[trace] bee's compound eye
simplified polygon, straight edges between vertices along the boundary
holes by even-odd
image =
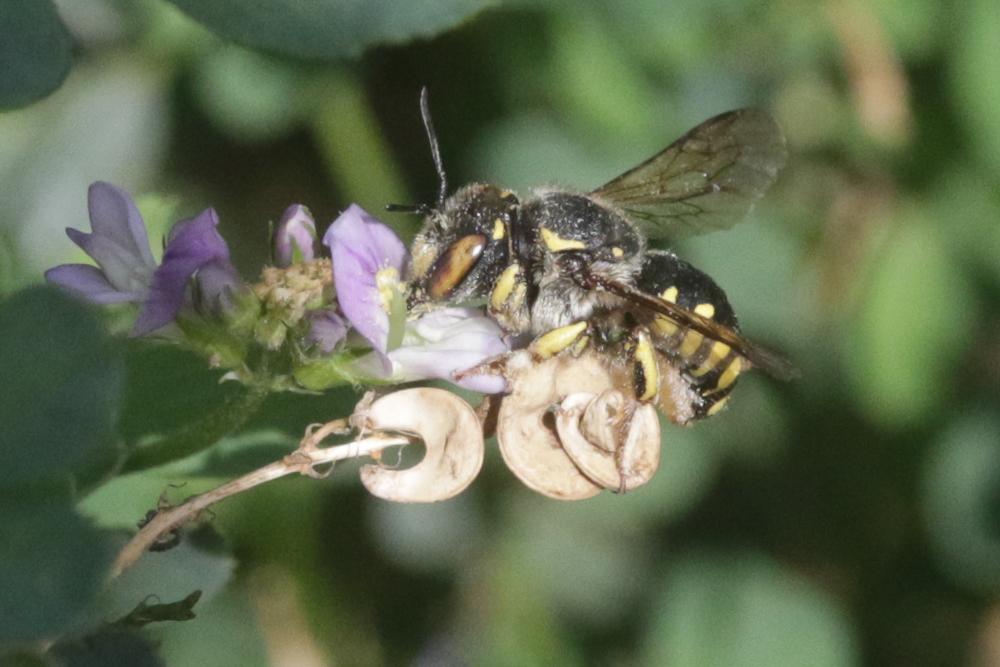
[[[450,246],[436,261],[429,275],[428,286],[428,292],[433,299],[443,299],[449,297],[476,264],[487,242],[486,236],[481,234],[473,234],[462,237]]]

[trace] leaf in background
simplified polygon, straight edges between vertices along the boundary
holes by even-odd
[[[0,198],[0,226],[9,226],[23,271],[36,282],[46,268],[69,261],[80,261],[85,255],[65,237],[66,226],[87,230],[87,188],[96,180],[109,181],[135,193],[141,192],[160,172],[169,137],[170,114],[164,113],[170,79],[166,61],[161,68],[151,67],[149,61],[136,55],[113,56],[113,49],[91,63],[84,60],[58,94],[28,109],[0,115],[0,180],[3,184],[3,194]],[[160,246],[159,230],[151,229],[150,239],[154,247]]]
[[[59,17],[55,7],[49,0],[5,0],[0,18],[0,108],[14,108],[24,106],[44,97],[58,88],[68,74],[71,64],[72,39]]]
[[[953,254],[964,258],[962,267],[967,273],[972,265],[993,281],[994,287],[1000,287],[1000,264],[997,260],[1000,255],[1000,227],[997,223],[997,212],[1000,208],[1000,190],[994,187],[994,180],[988,171],[977,168],[975,164],[968,164],[959,169],[948,170],[936,180],[929,207],[931,216],[943,221],[953,221],[945,238]]]
[[[948,36],[948,31],[941,30],[941,23],[948,6],[934,0],[875,0],[870,3],[872,12],[879,19],[880,29],[885,30],[902,59],[906,61],[918,61],[929,57]]]
[[[346,201],[352,201],[371,211],[379,211],[387,201],[411,201],[399,167],[386,137],[379,125],[370,102],[359,78],[348,73],[330,68],[314,85],[312,128],[327,171],[337,184]],[[415,222],[397,217],[389,220],[406,241],[416,233]]]
[[[22,503],[16,508],[7,503],[0,506],[0,641],[35,641],[53,637],[71,628],[81,613],[88,608],[102,584],[114,553],[114,543],[108,534],[96,528],[69,508],[55,505],[29,506]]]
[[[110,628],[82,637],[59,642],[47,654],[60,660],[57,664],[69,667],[105,667],[112,665],[127,667],[165,667],[165,663],[159,655],[155,644],[137,632],[115,628]]]
[[[244,143],[261,142],[278,138],[289,131],[295,122],[301,118],[312,102],[312,97],[303,90],[304,78],[300,70],[294,64],[231,45],[227,45],[209,53],[195,63],[194,92],[214,122],[235,139]]]
[[[200,601],[194,612],[200,616],[204,605],[221,592],[231,577],[235,566],[235,560],[229,555],[209,552],[192,544],[194,533],[189,529],[184,531],[181,541],[177,546],[166,551],[145,553],[135,564],[110,583],[100,596],[94,618],[119,619],[134,611],[137,605],[145,601],[150,604],[149,596],[154,595],[156,603],[173,602],[185,599],[194,591],[201,591]]]
[[[557,503],[525,489],[518,489],[507,508],[507,532],[499,537],[505,548],[504,555],[525,573],[526,584],[548,599],[551,604],[578,619],[583,619],[597,626],[609,625],[629,612],[643,591],[654,560],[649,541],[643,531],[642,517],[632,517],[626,510],[613,519],[605,503],[604,520],[589,516],[588,510],[597,507],[601,497],[570,503]],[[648,486],[633,493],[639,497]],[[621,498],[608,498],[609,503]]]
[[[759,556],[749,555],[722,557],[696,553],[676,563],[669,573],[646,632],[646,649],[640,664],[700,667],[706,665],[724,665],[731,667],[782,665],[808,665],[812,667],[837,667],[857,664],[857,651],[851,629],[844,614],[833,601],[805,580]]]
[[[266,667],[273,664],[268,658],[267,639],[262,632],[258,615],[248,594],[238,587],[229,587],[213,599],[200,603],[197,609],[198,617],[194,622],[163,624],[155,628],[161,651],[167,665],[196,665],[200,667]]]
[[[953,18],[959,28],[954,36],[955,54],[953,61],[952,89],[956,99],[955,108],[960,109],[966,137],[970,145],[985,160],[991,163],[995,173],[1000,173],[1000,117],[996,114],[1000,104],[1000,60],[996,56],[996,37],[1000,30],[1000,14],[993,0],[971,0],[961,5],[959,15]]]
[[[125,410],[121,423],[122,434],[129,449],[123,472],[146,469],[184,458],[208,448],[242,426],[260,407],[267,395],[263,387],[246,387],[235,382],[219,383],[220,372],[209,369],[204,359],[185,350],[169,345],[151,344],[145,341],[136,341],[129,349]]]
[[[485,130],[466,152],[465,160],[474,166],[468,170],[475,173],[488,174],[491,181],[525,193],[530,188],[555,181],[581,188],[595,187],[615,174],[613,162],[591,139],[571,134],[560,120],[547,114],[529,112],[519,115],[512,115],[496,122],[493,126]]]
[[[0,489],[10,489],[32,484],[42,484],[66,480],[95,460],[112,461],[117,439],[115,432],[124,381],[124,367],[120,348],[105,332],[101,323],[89,307],[52,288],[33,288],[18,293],[0,302],[0,374],[4,385],[3,398],[0,402],[0,467],[5,472],[0,479]]]
[[[887,244],[875,258],[856,324],[839,337],[846,349],[846,367],[853,383],[856,403],[876,422],[897,427],[922,422],[949,392],[947,377],[952,364],[963,352],[974,307],[968,287],[955,263],[951,260],[937,230],[914,212],[902,217]]]
[[[924,486],[924,515],[931,544],[941,566],[952,580],[976,592],[993,595],[1000,590],[1000,526],[998,522],[997,503],[1000,498],[1000,422],[995,415],[979,413],[964,417],[945,432],[928,456]]]
[[[210,369],[202,357],[174,345],[135,340],[129,343],[126,356],[127,381],[125,391],[125,404],[120,426],[123,438],[130,447],[137,445],[147,438],[171,431],[202,416],[208,411],[222,405],[226,399],[238,393],[238,383],[219,383],[222,372]]]
[[[470,561],[481,541],[483,521],[470,494],[463,494],[446,502],[430,504],[411,504],[378,502],[371,505],[368,516],[376,543],[387,558],[411,570],[418,572],[446,572]]]
[[[418,38],[427,38],[454,26],[486,7],[497,4],[497,0],[429,0],[422,2],[402,2],[391,0],[259,0],[249,3],[244,0],[215,0],[209,3],[198,0],[169,0],[186,13],[222,36],[248,46],[300,58],[319,59],[333,59],[358,56],[367,48],[377,44],[403,42]]]
[[[464,596],[467,607],[459,615],[466,630],[451,648],[443,641],[445,651],[450,648],[464,656],[444,655],[441,662],[453,664],[492,665],[559,665],[565,667],[585,664],[579,643],[572,640],[560,608],[552,603],[539,583],[529,559],[522,558],[509,544],[506,548],[496,549],[496,558],[486,560],[475,576],[464,579],[468,589]],[[586,577],[581,575],[577,583],[585,586]]]
[[[800,251],[795,242],[782,228],[777,217],[769,214],[769,201],[758,205],[742,223],[724,233],[703,235],[685,240],[678,254],[710,275],[726,292],[738,316],[743,332],[755,340],[791,342],[809,335],[804,332],[803,306],[807,303],[796,266]]]

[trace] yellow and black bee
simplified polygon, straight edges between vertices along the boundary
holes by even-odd
[[[784,380],[795,373],[786,360],[742,338],[736,316],[723,291],[709,276],[667,251],[648,248],[648,239],[664,239],[728,228],[741,219],[774,181],[787,156],[780,128],[767,113],[750,108],[728,112],[703,122],[655,156],[588,194],[540,188],[523,201],[512,192],[490,184],[470,184],[449,195],[424,89],[420,105],[441,187],[435,206],[391,207],[425,214],[424,226],[412,245],[411,304],[483,301],[499,325],[541,357],[578,352],[591,345],[607,353],[610,362],[629,369],[637,400],[658,403],[672,421],[683,424],[717,413],[724,405],[740,373],[754,366]]]

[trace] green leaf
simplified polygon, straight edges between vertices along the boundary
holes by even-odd
[[[311,96],[301,94],[302,74],[293,64],[235,46],[229,46],[211,52],[197,61],[194,82],[194,91],[214,122],[240,142],[261,142],[274,139],[289,131],[311,102]]]
[[[201,667],[228,667],[236,664],[242,667],[264,667],[274,663],[268,660],[267,647],[261,625],[261,616],[254,597],[245,592],[245,587],[228,587],[213,600],[200,602],[198,609],[199,618],[193,622],[164,624],[157,628],[157,638],[160,642],[160,651],[168,665],[197,665]]]
[[[72,39],[59,17],[55,7],[50,0],[5,0],[0,17],[0,108],[14,108],[24,106],[44,97],[58,88],[66,77],[71,65]]]
[[[227,399],[239,394],[240,389],[237,383],[220,383],[221,372],[210,369],[202,357],[176,346],[137,340],[129,343],[126,356],[127,378],[124,407],[120,428],[127,445],[131,447],[142,445],[146,441],[201,418],[205,413],[223,405]]]
[[[538,585],[541,577],[532,568],[530,563],[513,553],[497,559],[478,576],[477,588],[490,603],[477,608],[474,602],[471,606],[474,611],[465,615],[472,626],[465,638],[476,638],[469,642],[460,662],[478,665],[559,665],[565,667],[585,664],[579,642],[573,641],[567,627],[564,610],[558,605],[552,604],[543,587]],[[587,582],[586,575],[581,575],[576,583]]]
[[[211,447],[228,434],[238,429],[256,412],[268,394],[263,387],[245,387],[235,382],[219,383],[221,373],[208,368],[204,359],[180,348],[138,341],[129,348],[128,375],[125,409],[121,424],[122,433],[130,450],[121,470],[128,472],[156,466],[186,457]]]
[[[607,502],[601,507],[591,501],[583,503],[553,503],[547,498],[534,494],[517,496],[518,505],[511,508],[518,518],[510,521],[512,530],[499,538],[510,551],[509,559],[518,561],[520,570],[531,573],[530,586],[567,614],[588,621],[595,627],[609,623],[625,614],[641,594],[653,560],[648,543],[642,532],[642,519],[636,519],[619,505],[617,517]],[[636,497],[648,490],[644,488],[634,492]],[[589,510],[601,512],[600,516],[591,516]],[[636,506],[630,501],[630,509]]]
[[[249,418],[255,414],[267,396],[267,389],[259,386],[243,389],[216,408],[208,411],[199,419],[185,424],[131,451],[122,468],[122,472],[132,472],[158,466],[187,457],[205,450],[219,442],[222,438],[243,426]]]
[[[61,642],[52,647],[49,654],[59,659],[59,664],[68,667],[105,667],[109,665],[117,665],[131,667],[162,667],[166,664],[158,654],[155,645],[137,632],[118,628],[109,628],[81,638]]]
[[[949,393],[948,373],[952,363],[963,353],[963,346],[968,340],[968,323],[974,308],[967,284],[949,256],[938,230],[914,211],[898,220],[897,230],[876,257],[857,322],[849,333],[840,337],[847,350],[847,366],[855,387],[854,392],[858,404],[874,420],[892,427],[918,423],[927,419]]]
[[[82,468],[99,459],[111,464],[116,443],[115,429],[121,400],[124,372],[120,346],[106,334],[101,323],[89,307],[52,288],[34,288],[16,294],[0,303],[0,376],[5,384],[0,406],[0,465],[4,472],[0,480],[0,489],[9,489],[69,479]]]
[[[777,665],[809,665],[813,667],[837,667],[857,664],[857,649],[845,615],[827,596],[804,580],[761,557],[744,555],[738,556],[691,555],[674,566],[661,593],[648,630],[646,650],[640,664],[667,665],[675,667],[724,665],[730,667]]]
[[[52,637],[70,629],[81,613],[89,607],[101,587],[115,550],[113,542],[106,533],[95,528],[68,507],[49,505],[34,507],[22,504],[16,508],[6,505],[0,508],[0,592],[0,641],[34,641]]]
[[[1000,61],[996,56],[996,36],[1000,30],[1000,14],[993,0],[971,0],[962,4],[957,16],[953,17],[959,27],[958,33],[955,37],[952,84],[956,108],[962,109],[961,119],[965,125],[965,132],[972,148],[976,150],[983,159],[991,163],[996,174],[1000,169],[1000,119],[996,113],[1000,105]]]
[[[188,601],[193,606],[195,601],[201,600],[196,613],[201,613],[202,606],[220,593],[233,574],[235,562],[231,556],[202,549],[193,544],[197,532],[185,531],[178,546],[165,551],[144,553],[140,559],[111,583],[99,598],[95,616],[106,620],[119,619],[121,623],[134,624],[143,616],[148,623],[153,612],[148,605]],[[170,608],[180,612],[184,605],[176,604],[158,611],[163,612]],[[193,591],[200,591],[196,600],[189,599]],[[146,605],[144,613],[137,605]],[[151,620],[167,620],[161,616]]]
[[[198,0],[170,0],[186,13],[222,36],[247,46],[301,58],[318,59],[333,59],[358,56],[367,48],[376,44],[401,42],[430,37],[457,24],[486,7],[497,4],[497,0],[431,0],[423,2],[401,2],[397,0],[238,0],[215,0],[209,3]]]
[[[928,457],[923,492],[924,516],[931,546],[945,573],[955,582],[975,592],[994,594],[1000,590],[1000,527],[997,520],[997,503],[1000,496],[1000,421],[995,414],[980,412],[961,418],[944,433]]]

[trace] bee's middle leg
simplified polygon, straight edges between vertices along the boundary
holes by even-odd
[[[574,356],[581,354],[589,344],[592,334],[592,324],[587,320],[581,320],[551,330],[535,338],[528,347],[529,351],[538,359],[548,359],[569,349]]]

